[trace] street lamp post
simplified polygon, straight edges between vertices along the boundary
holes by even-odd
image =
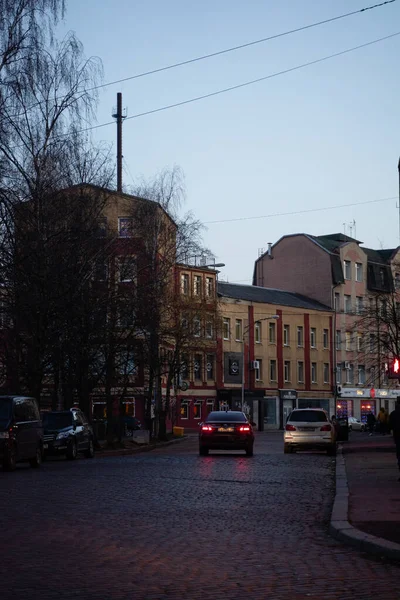
[[[242,378],[241,401],[241,409],[243,413],[245,393],[245,335],[250,329],[252,325],[248,325],[243,331],[242,338]],[[275,320],[279,319],[279,315],[274,315],[258,319],[254,323],[254,325],[262,321]]]

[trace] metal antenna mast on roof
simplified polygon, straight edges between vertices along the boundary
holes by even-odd
[[[122,106],[122,93],[118,92],[117,95],[117,108],[113,112],[112,117],[116,119],[117,123],[117,191],[122,193],[122,162],[123,158],[122,149],[122,125],[123,121],[126,117],[126,108],[123,113]]]

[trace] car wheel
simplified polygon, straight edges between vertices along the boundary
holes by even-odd
[[[77,445],[75,440],[72,440],[69,445],[66,455],[67,459],[71,460],[75,460],[77,457]]]
[[[285,454],[292,453],[293,453],[293,449],[289,444],[285,443],[284,446],[284,452]]]
[[[36,454],[34,458],[30,459],[30,461],[29,462],[31,467],[36,468],[40,467],[40,466],[42,462],[42,450],[40,446],[38,446],[36,450]]]
[[[205,446],[200,446],[199,449],[199,455],[202,456],[207,456],[209,453],[209,449],[204,447]]]
[[[328,448],[327,453],[330,456],[336,456],[337,452],[337,447],[335,443]]]
[[[90,437],[88,449],[85,452],[85,456],[88,458],[93,458],[94,456],[94,445],[92,437],[91,439]]]
[[[253,456],[254,452],[253,447],[253,445],[252,445],[247,448],[246,449],[246,455],[249,456]]]
[[[4,456],[3,461],[3,469],[6,471],[14,471],[16,467],[16,450],[14,446],[12,446],[7,452]]]

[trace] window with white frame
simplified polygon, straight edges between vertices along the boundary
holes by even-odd
[[[136,257],[132,256],[124,256],[118,258],[119,276],[120,282],[130,282],[135,281],[137,274],[137,268]]]
[[[303,326],[298,326],[297,329],[297,346],[299,347],[303,347],[304,345],[304,330]]]
[[[195,401],[193,405],[193,419],[198,420],[200,420],[202,415],[202,401]]]
[[[187,420],[189,417],[189,402],[184,400],[185,401],[181,401],[180,412],[180,418],[183,420]]]
[[[189,275],[187,274],[181,274],[181,294],[186,295],[190,294],[189,293]]]
[[[203,379],[202,364],[202,355],[200,354],[195,354],[194,359],[193,369],[194,371],[194,379],[197,381],[202,381]]]
[[[364,303],[364,298],[361,296],[357,296],[356,299],[356,312],[359,316],[360,315],[363,313]]]
[[[342,366],[339,362],[336,367],[336,384],[339,385],[342,383]]]
[[[323,371],[324,377],[324,383],[326,384],[330,382],[330,367],[329,363],[324,363]]]
[[[363,352],[364,350],[364,339],[363,334],[359,333],[357,333],[357,348],[358,352]]]
[[[329,347],[329,331],[328,329],[324,329],[323,332],[323,347],[324,349],[328,349]]]
[[[311,382],[313,383],[317,383],[317,364],[316,362],[312,362],[311,365]]]
[[[349,384],[354,384],[354,365],[351,363],[349,363],[345,370],[346,372],[346,383]]]
[[[276,343],[276,324],[273,322],[269,322],[269,342],[272,343]]]
[[[297,380],[298,378],[298,383],[304,383],[304,362],[302,361],[298,361],[297,365],[298,369],[298,375]]]
[[[359,385],[364,385],[366,382],[366,376],[365,365],[358,365],[358,381]]]
[[[214,373],[215,369],[214,364],[215,366],[215,355],[213,354],[207,354],[206,361],[207,359],[206,366],[206,375],[207,381],[212,381],[216,378]]]
[[[356,281],[358,282],[362,282],[363,280],[363,267],[362,263],[355,262],[356,276]]]
[[[336,330],[336,350],[340,350],[341,348],[341,330]]]
[[[189,356],[185,354],[181,356],[180,367],[180,371],[179,376],[180,374],[180,380],[183,381],[189,379],[190,379],[190,371]]]
[[[271,359],[270,362],[270,382],[276,382],[277,380],[277,362],[275,359]]]
[[[132,237],[133,235],[133,218],[131,217],[119,217],[118,220],[118,227],[119,237]]]
[[[240,319],[236,319],[235,328],[235,335],[236,341],[243,341],[242,334],[242,320]]]
[[[291,380],[291,362],[289,361],[284,361],[284,381],[286,382],[290,382]]]
[[[210,318],[206,321],[205,326],[205,337],[209,339],[212,339],[214,335],[213,326],[213,322]]]
[[[230,338],[230,318],[224,318],[223,321],[223,339],[225,340],[229,340]]]
[[[350,314],[352,311],[352,306],[351,295],[344,295],[344,312],[348,314]]]
[[[334,308],[335,312],[340,312],[340,293],[335,293],[334,298]]]
[[[206,293],[207,297],[213,297],[214,295],[214,279],[211,277],[206,277]]]
[[[262,342],[261,329],[261,322],[256,322],[255,325],[255,341],[256,343],[260,343]]]
[[[195,275],[193,281],[193,289],[194,295],[198,297],[201,296],[202,292],[202,277],[199,275]]]
[[[310,331],[310,344],[311,348],[316,348],[316,341],[317,337],[316,332],[316,328],[311,328]]]
[[[345,260],[344,263],[344,276],[346,280],[351,280],[351,261]]]
[[[258,366],[255,370],[255,380],[257,381],[261,381],[262,379],[262,361],[261,359],[257,359]]]
[[[345,350],[347,351],[351,351],[352,349],[352,336],[351,332],[346,331],[345,334]]]
[[[290,326],[288,325],[284,325],[283,332],[283,345],[285,346],[289,346],[290,344]]]

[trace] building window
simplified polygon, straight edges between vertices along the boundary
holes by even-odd
[[[116,354],[116,359],[115,364],[116,370],[119,374],[127,376],[136,376],[138,372],[138,368],[134,358],[133,351],[126,350]]]
[[[341,332],[340,330],[336,330],[336,350],[340,350],[341,348]]]
[[[106,237],[107,233],[107,221],[106,217],[103,217],[98,220],[97,225],[96,233],[96,237],[101,238]]]
[[[323,347],[324,349],[328,349],[329,347],[329,333],[328,329],[324,329],[323,332]]]
[[[351,261],[345,260],[344,263],[344,276],[346,280],[351,280]]]
[[[339,385],[342,383],[342,368],[341,364],[337,364],[336,369],[336,384]]]
[[[189,293],[189,275],[187,274],[181,274],[181,294],[186,295],[190,294]]]
[[[383,268],[380,268],[380,279],[381,287],[384,288],[385,286],[385,272]]]
[[[255,325],[255,342],[257,343],[261,343],[262,341],[261,328],[261,324],[260,322],[256,322]]]
[[[388,304],[386,299],[385,299],[381,301],[381,316],[385,319],[387,319],[388,313]]]
[[[201,320],[199,316],[197,315],[196,315],[193,320],[193,333],[194,337],[200,337],[201,335]]]
[[[345,336],[345,347],[346,351],[351,351],[352,349],[352,336],[351,332],[346,331]]]
[[[369,351],[370,353],[374,353],[376,349],[376,338],[375,334],[370,333],[369,336]]]
[[[235,330],[236,341],[243,341],[242,332],[242,320],[240,319],[236,319]]]
[[[136,258],[132,256],[126,256],[122,257],[119,257],[119,276],[120,282],[130,282],[135,281],[137,274],[137,269]]]
[[[330,382],[330,374],[329,363],[324,363],[324,383],[326,384]]]
[[[120,217],[118,220],[118,225],[119,237],[132,237],[133,235],[133,218]]]
[[[277,363],[275,359],[271,359],[270,362],[270,381],[272,382],[276,382],[277,380]]]
[[[257,360],[258,364],[258,368],[255,369],[255,380],[257,381],[261,381],[262,379],[262,360],[258,359]]]
[[[364,385],[366,382],[366,377],[365,366],[363,365],[359,365],[358,368],[358,382],[360,385]]]
[[[205,337],[209,339],[213,339],[214,334],[213,329],[213,324],[212,320],[207,320],[205,324]]]
[[[206,411],[207,415],[214,410],[214,400],[212,399],[208,399],[206,403]]]
[[[283,332],[283,342],[284,346],[289,346],[290,344],[290,326],[288,325],[284,325]]]
[[[202,402],[200,401],[195,401],[193,407],[193,417],[196,421],[197,420],[201,419],[201,417],[202,409],[201,411],[202,406]]]
[[[364,350],[364,342],[363,335],[359,333],[357,335],[357,348],[358,352],[363,352]]]
[[[108,272],[108,267],[107,262],[102,259],[99,259],[95,261],[93,271],[93,279],[96,281],[103,281],[107,280]]]
[[[286,382],[290,382],[291,380],[291,362],[289,361],[284,361],[284,381]]]
[[[302,326],[298,326],[297,329],[297,346],[299,347],[303,347],[304,345],[304,330]]]
[[[300,383],[304,383],[304,362],[302,361],[298,361],[298,382]]]
[[[207,354],[206,360],[207,358],[206,368],[207,380],[209,381],[213,381],[215,377],[214,376],[214,372],[215,366],[214,368],[215,362],[215,358],[214,354]]]
[[[358,282],[362,282],[363,280],[363,267],[362,263],[357,263],[356,261],[355,265],[356,273],[356,281]]]
[[[352,308],[351,297],[350,295],[345,295],[344,298],[344,312],[348,314],[349,314],[352,312]]]
[[[346,383],[349,384],[354,384],[354,368],[353,364],[349,363],[348,362],[348,366],[346,368]]]
[[[194,379],[197,381],[202,381],[203,379],[202,366],[202,355],[200,354],[196,354],[194,358]]]
[[[270,322],[269,325],[269,342],[272,343],[276,343],[276,325],[274,322]]]
[[[120,328],[125,329],[131,328],[135,326],[136,318],[136,314],[134,309],[130,306],[125,305],[120,308],[119,312],[119,316],[118,323]]]
[[[194,276],[193,285],[194,296],[201,296],[202,292],[202,277],[198,275]]]
[[[394,285],[395,289],[400,289],[400,273],[398,272],[396,272],[394,278]]]
[[[317,363],[313,362],[311,364],[311,382],[313,383],[317,383]]]
[[[230,338],[230,319],[228,318],[224,318],[223,321],[223,339],[225,340],[229,340]]]
[[[363,305],[364,305],[362,296],[357,296],[356,299],[356,312],[359,316],[360,315],[363,313]]]
[[[182,355],[181,359],[180,368],[180,379],[181,381],[186,380],[190,378],[189,359],[187,355]]]
[[[206,280],[206,293],[207,297],[213,297],[214,295],[214,281],[212,277],[207,277]]]
[[[189,402],[187,401],[183,401],[181,402],[180,413],[180,418],[183,420],[187,420],[189,417]]]
[[[316,328],[311,328],[310,333],[310,342],[311,348],[316,348]]]
[[[340,312],[340,293],[335,293],[334,298],[334,308],[335,312]]]

